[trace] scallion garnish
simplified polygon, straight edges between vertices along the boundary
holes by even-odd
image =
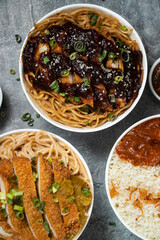
[[[51,83],[53,84],[50,84],[50,88],[54,90],[55,89],[59,86],[58,83],[58,81],[56,80]]]
[[[49,162],[52,163],[52,157],[50,157]]]
[[[81,101],[80,100],[80,97],[74,97],[74,101],[77,102]]]
[[[3,111],[2,110],[0,114],[2,118],[5,118],[6,117],[6,113]]]
[[[116,223],[113,222],[109,222],[109,225],[114,226],[116,226]]]
[[[64,77],[69,75],[70,73],[70,71],[68,70],[64,70],[61,72],[61,76]]]
[[[121,51],[121,55],[123,63],[124,62],[128,62],[130,58],[129,51],[122,48],[120,49]]]
[[[28,124],[29,126],[33,126],[34,124],[33,125],[34,119],[32,118],[30,118]]]
[[[90,24],[92,27],[96,25],[98,17],[100,17],[98,15],[94,15],[92,18],[91,22],[90,23]]]
[[[23,207],[18,205],[14,205],[13,209],[18,211],[21,212],[23,211]]]
[[[128,30],[127,29],[127,27],[125,25],[120,28],[124,31]]]
[[[85,88],[90,89],[90,83],[87,77],[84,77],[83,80],[84,80],[84,84]]]
[[[50,229],[48,224],[45,220],[45,222],[43,222],[44,227],[47,232],[48,235],[50,231]]]
[[[59,93],[60,96],[65,97],[65,93]]]
[[[51,193],[52,192],[52,188],[49,188],[49,192]]]
[[[80,52],[84,52],[86,50],[86,46],[84,42],[82,41],[77,41],[74,43],[74,47],[75,51]]]
[[[84,112],[89,113],[89,106],[87,105],[84,106],[80,109]]]
[[[24,216],[23,212],[20,211],[16,213],[16,218],[19,220],[23,220],[24,218]]]
[[[10,69],[10,73],[11,75],[15,75],[17,73],[12,69]]]
[[[49,43],[51,47],[55,46],[56,45],[56,41],[55,40],[51,40]]]
[[[53,182],[52,189],[53,193],[57,192],[58,188],[59,188],[59,184],[55,182],[54,184]]]
[[[33,171],[33,176],[34,182],[36,182],[39,176],[38,173],[34,172]]]
[[[6,201],[6,200],[3,199],[1,200],[0,201],[4,206],[7,202]]]
[[[115,101],[115,95],[113,94],[109,94],[108,96],[110,100],[110,102],[114,103]]]
[[[60,161],[60,163],[64,166],[65,165],[63,161]]]
[[[8,215],[5,209],[3,208],[0,209],[0,210],[5,218],[8,216]]]
[[[72,47],[71,46],[69,42],[65,42],[64,47],[67,51],[68,50]]]
[[[22,39],[21,38],[17,33],[15,36],[17,43],[21,43]]]
[[[99,62],[102,62],[105,58],[107,54],[107,52],[108,51],[104,50],[103,49],[102,54],[98,59]]]
[[[45,211],[43,209],[39,209],[39,211],[43,214],[45,214]]]
[[[40,204],[39,209],[44,209],[45,205],[45,201],[41,201]]]
[[[111,113],[109,116],[109,120],[111,121],[115,121],[113,120],[117,119],[117,116]]]
[[[89,19],[91,19],[94,15],[95,14],[91,11],[89,11],[88,14]]]
[[[41,225],[39,224],[43,223],[43,219],[38,219],[38,221],[37,219],[35,223]]]
[[[7,201],[9,205],[12,205],[13,203],[14,202],[10,199],[7,200],[9,201]]]
[[[101,25],[99,26],[98,27],[100,31],[101,31],[101,30],[103,26]]]
[[[113,69],[105,68],[103,64],[101,64],[101,67],[104,72],[111,72],[112,70]]]
[[[14,197],[18,196],[22,196],[23,195],[23,191],[22,191],[15,189],[11,189],[10,194],[14,196]]]
[[[17,182],[17,178],[18,179],[16,175],[14,175],[10,177],[10,181],[14,183],[15,182]]]
[[[57,202],[55,203],[59,202],[58,198],[54,198],[54,202]]]
[[[114,83],[117,84],[121,81],[123,81],[124,75],[124,73],[123,72],[119,70],[119,72],[122,74],[115,77],[114,78]]]
[[[41,203],[38,198],[34,198],[33,200],[33,204],[35,207],[39,207],[41,204]]]
[[[32,157],[31,159],[32,161],[36,160],[36,157]]]
[[[110,52],[108,56],[109,58],[114,59],[116,57],[114,53],[112,52]]]
[[[68,214],[69,212],[69,208],[68,207],[64,207],[64,208],[61,212],[62,215],[64,216]]]
[[[40,114],[37,113],[36,116],[38,118],[40,118]]]
[[[89,196],[91,194],[89,190],[90,189],[84,188],[83,187],[82,192],[85,196]]]
[[[75,198],[72,196],[68,198],[67,201],[70,202]]]
[[[72,52],[74,53],[70,54],[69,58],[71,59],[69,60],[75,60],[76,58],[77,52]]]
[[[25,113],[22,117],[21,119],[24,121],[28,121],[31,117],[31,114],[29,113]]]
[[[7,192],[7,197],[12,200],[14,197],[12,194],[8,193]]]
[[[49,33],[51,32],[47,29],[43,32],[47,35],[51,34]]]
[[[4,192],[0,192],[0,200],[3,200],[1,199],[5,200],[6,198],[6,193]]]
[[[20,81],[20,78],[16,78],[16,81]]]
[[[46,55],[43,59],[43,63],[46,64],[51,61],[49,59]]]
[[[116,40],[116,46],[117,44],[120,49],[123,45],[123,41],[119,39]]]

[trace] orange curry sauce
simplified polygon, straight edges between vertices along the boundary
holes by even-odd
[[[160,163],[160,118],[155,118],[142,123],[131,130],[123,137],[119,143],[116,148],[116,152],[121,159],[125,161],[129,161],[132,165],[137,166],[141,165],[154,166]]]

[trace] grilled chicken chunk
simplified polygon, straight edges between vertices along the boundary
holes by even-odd
[[[45,216],[48,222],[54,236],[56,240],[63,240],[66,234],[65,230],[64,225],[60,211],[58,203],[54,202],[54,199],[53,194],[50,193],[49,190],[53,183],[53,178],[52,167],[49,162],[49,161],[44,158],[43,157],[41,153],[38,158],[37,169],[38,175],[39,173],[38,187],[40,199],[41,201],[45,201],[45,212],[46,212]]]
[[[49,45],[45,43],[40,43],[37,48],[37,50],[35,55],[35,59],[37,62],[40,58],[41,54],[45,52],[49,52]]]
[[[48,240],[50,239],[43,225],[44,224],[37,224],[36,221],[41,219],[43,222],[43,218],[38,208],[34,207],[33,202],[34,199],[37,198],[36,188],[35,185],[30,161],[28,158],[20,157],[14,157],[13,160],[14,168],[16,172],[16,174],[18,178],[19,189],[24,192],[23,193],[23,202],[26,215],[30,228],[35,238],[39,240]]]
[[[75,200],[73,200],[69,202],[68,199],[70,197],[66,192],[65,196],[62,189],[62,194],[59,198],[59,203],[61,211],[61,213],[65,213],[63,214],[64,224],[66,229],[68,233],[72,233],[77,232],[80,228],[79,213],[76,205],[74,201]],[[53,171],[54,173],[54,178],[55,182],[63,185],[63,180],[64,182],[67,178],[69,181],[70,177],[70,173],[68,168],[64,166],[55,159],[52,159],[52,160],[54,167]],[[66,213],[65,209],[66,211],[67,209],[67,215]],[[71,182],[70,183],[71,185]]]
[[[117,61],[113,61],[113,59],[109,58],[108,59],[106,63],[106,67],[108,68],[117,69],[122,70],[120,71],[124,72],[124,67],[123,62],[121,57],[119,57]]]

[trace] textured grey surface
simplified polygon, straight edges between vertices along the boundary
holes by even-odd
[[[36,21],[49,12],[59,7],[73,3],[88,3],[97,4],[108,8],[118,13],[128,20],[135,28],[140,35],[144,44],[147,53],[149,64],[149,70],[151,65],[160,55],[160,30],[159,26],[160,20],[160,0],[121,0],[109,0],[92,0],[88,1],[72,0],[0,0],[0,86],[3,88],[4,98],[2,109],[6,112],[6,116],[3,120],[0,116],[0,134],[14,129],[27,128],[27,124],[21,120],[21,116],[26,112],[30,112],[35,119],[34,127],[40,129],[47,130],[59,135],[67,140],[77,148],[87,162],[93,177],[95,189],[95,200],[92,217],[85,231],[80,238],[82,240],[129,240],[137,240],[138,238],[129,232],[116,217],[108,201],[105,189],[105,168],[109,152],[115,141],[125,129],[142,118],[152,115],[160,113],[160,103],[152,94],[147,83],[144,93],[135,109],[122,121],[113,127],[100,132],[87,134],[81,134],[68,132],[57,128],[48,123],[41,118],[37,119],[35,110],[30,105],[24,95],[20,83],[15,80],[18,76],[18,62],[21,45],[15,42],[15,34],[19,34],[23,40],[30,29]],[[12,76],[9,72],[11,68],[15,69],[16,75]],[[109,225],[109,222],[116,222],[116,227]]]

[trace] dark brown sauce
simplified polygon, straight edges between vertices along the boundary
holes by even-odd
[[[66,86],[73,91],[71,95],[87,98],[93,97],[94,105],[95,107],[103,109],[110,105],[114,110],[118,107],[117,103],[112,103],[108,97],[112,90],[114,93],[115,98],[126,98],[126,104],[136,97],[137,94],[140,87],[142,54],[141,51],[132,51],[126,46],[124,44],[122,48],[129,51],[129,62],[123,62],[124,70],[124,76],[123,80],[117,84],[115,84],[114,78],[120,74],[120,70],[112,68],[110,72],[105,72],[101,67],[102,63],[105,65],[109,55],[111,52],[115,54],[116,58],[119,58],[121,51],[114,41],[106,38],[93,29],[83,29],[69,22],[62,26],[51,26],[49,29],[49,35],[41,35],[36,38],[31,38],[27,43],[24,49],[23,53],[24,73],[28,73],[31,72],[36,73],[36,78],[33,81],[33,86],[36,88],[52,91],[49,86],[54,80],[58,80],[60,88],[60,92],[66,92]],[[90,90],[85,89],[83,83],[73,84],[62,84],[60,80],[61,72],[69,68],[71,74],[75,72],[82,78],[86,77],[90,79],[91,86]],[[74,47],[75,41],[82,41],[85,43],[86,47],[85,51],[77,54],[77,58],[71,61],[68,56],[75,51]],[[40,59],[36,62],[35,56],[36,50],[39,43],[47,43],[50,49],[49,52],[42,53]],[[51,40],[55,40],[62,48],[62,53],[56,53],[52,52],[49,43]],[[102,53],[104,49],[107,51],[106,57],[101,64],[96,60]],[[101,90],[96,90],[95,85],[101,84],[106,88],[106,94]],[[46,64],[43,63],[44,56],[51,60]],[[69,41],[69,49],[66,49],[65,44]],[[37,66],[42,66],[37,72],[36,72]],[[141,68],[137,71],[137,65]]]
[[[160,96],[160,63],[158,63],[156,67],[155,67],[153,72],[152,75],[152,81],[153,87],[157,94]]]
[[[116,151],[117,153],[122,160],[131,162],[133,165],[138,166],[140,165],[155,166],[160,163],[160,118],[155,118],[142,123],[128,132],[122,139],[118,145],[117,144]]]

